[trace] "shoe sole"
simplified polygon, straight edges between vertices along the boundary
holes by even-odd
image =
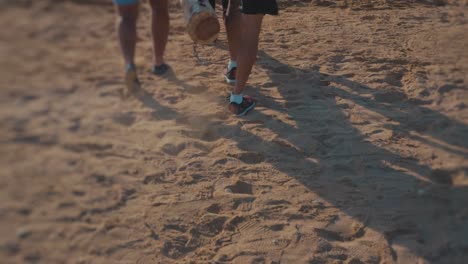
[[[242,112],[236,115],[239,116],[244,116],[248,114],[248,112],[254,109],[256,105],[256,102],[253,102],[252,105],[247,108]]]
[[[170,69],[170,66],[166,64],[163,64],[158,67],[154,66],[153,67],[151,70],[151,73],[157,76],[162,76],[166,74]]]

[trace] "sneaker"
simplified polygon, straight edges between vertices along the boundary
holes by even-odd
[[[226,69],[223,75],[225,79],[228,84],[235,84],[236,82],[236,74],[237,68],[235,67],[230,70]]]
[[[130,93],[133,93],[139,90],[141,86],[139,79],[138,79],[135,66],[129,65],[127,68],[125,76],[125,82],[127,87],[127,91]]]
[[[243,116],[245,115],[256,106],[256,103],[257,101],[251,97],[246,95],[243,96],[243,101],[239,104],[232,102],[229,104],[229,108],[230,112],[238,116]]]
[[[164,63],[158,66],[154,65],[151,71],[154,75],[156,75],[160,76],[165,74],[170,68],[167,64]]]

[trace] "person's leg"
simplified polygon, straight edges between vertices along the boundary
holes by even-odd
[[[136,43],[137,39],[137,30],[136,26],[138,15],[138,1],[126,1],[130,4],[121,5],[120,3],[123,1],[116,1],[116,6],[118,18],[117,21],[117,32],[121,50],[123,55],[124,59],[126,65],[134,65],[134,60]]]
[[[128,92],[132,93],[136,91],[141,87],[137,76],[135,63],[134,61],[137,38],[137,32],[138,4],[138,0],[114,0],[116,7],[118,17],[117,22],[117,31],[120,47],[124,58],[126,70],[125,77],[125,81]]]
[[[261,29],[262,22],[264,15],[262,14],[251,15],[243,14],[242,17],[241,26],[243,30],[241,39],[242,43],[238,52],[237,63],[238,61],[238,66],[236,80],[237,78],[236,84],[234,90],[234,94],[242,94],[254,64],[255,63],[258,50],[259,37]]]
[[[230,10],[225,10],[223,16],[226,29],[229,48],[229,54],[231,60],[236,61],[239,48],[241,45],[241,13],[239,8],[240,4],[240,0],[231,0]],[[226,3],[224,8],[227,8]]]
[[[256,59],[258,48],[259,37],[263,18],[263,14],[250,15],[242,14],[241,25],[242,29],[243,29],[241,37],[242,44],[238,52],[237,62],[238,63],[235,88],[234,89],[230,96],[229,110],[234,114],[239,115],[245,115],[256,106],[256,101],[250,97],[242,94]]]
[[[164,58],[164,54],[166,46],[168,40],[169,28],[169,19],[168,4],[168,0],[150,0],[152,11],[152,25],[153,47],[153,63],[156,68],[165,64]]]
[[[237,58],[239,48],[241,45],[241,17],[242,15],[239,8],[240,4],[240,0],[231,0],[231,4],[229,6],[229,10],[227,10],[228,6],[228,0],[223,0],[223,17],[227,33],[227,36],[229,52],[230,60],[224,75],[227,82],[233,84],[236,80]]]
[[[260,1],[252,0],[242,0],[241,34],[241,44],[237,53],[237,62],[238,64],[236,78],[236,84],[234,89],[230,96],[229,110],[233,113],[239,115],[244,115],[256,106],[256,101],[250,97],[242,94],[245,87],[253,66],[256,60],[258,49],[259,39],[263,18],[265,14],[276,15],[278,14],[278,8],[276,0],[264,0]]]

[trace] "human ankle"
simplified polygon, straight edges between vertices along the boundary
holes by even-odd
[[[165,64],[164,58],[162,57],[156,57],[158,58],[154,58],[153,62],[154,66],[160,66],[164,64]]]

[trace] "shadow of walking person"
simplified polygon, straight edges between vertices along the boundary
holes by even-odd
[[[382,243],[386,245],[390,257],[395,261],[400,257],[400,261],[411,261],[421,257],[431,261],[458,263],[467,257],[463,250],[466,246],[461,234],[468,234],[468,230],[464,224],[467,214],[464,203],[468,198],[467,185],[456,181],[457,176],[467,174],[468,168],[461,166],[448,170],[435,169],[419,159],[417,151],[408,151],[391,147],[401,143],[406,137],[465,158],[467,126],[429,109],[404,101],[387,104],[361,96],[359,92],[369,88],[342,76],[334,76],[291,67],[261,51],[258,65],[266,70],[272,83],[256,92],[262,105],[240,129],[253,133],[237,140],[240,149],[265,155],[265,160],[278,170],[295,179],[341,211],[322,228],[314,228],[318,236],[324,239],[345,243],[367,236],[366,230],[374,230],[384,237]],[[423,125],[428,122],[446,125],[441,129]],[[359,112],[362,108],[379,115],[374,116]],[[377,119],[386,116],[387,121]],[[415,136],[414,131],[423,134]],[[348,221],[347,217],[357,222]],[[351,228],[354,223],[357,227]]]
[[[210,152],[220,156],[211,169],[224,172],[215,182],[231,176],[239,180],[229,187],[232,194],[253,195],[254,207],[233,218],[227,226],[229,230],[242,229],[250,225],[268,224],[273,219],[295,227],[294,237],[288,237],[285,245],[279,242],[273,244],[267,235],[262,235],[258,241],[244,241],[242,237],[234,238],[229,245],[221,248],[218,252],[238,252],[233,255],[250,252],[260,240],[267,246],[257,252],[265,252],[269,249],[281,250],[283,260],[297,260],[298,256],[311,254],[311,244],[315,246],[312,253],[317,261],[330,258],[345,260],[350,256],[360,256],[352,249],[371,251],[371,259],[363,259],[364,262],[397,261],[414,263],[421,259],[442,263],[461,263],[467,258],[465,237],[468,232],[466,224],[468,213],[465,203],[468,199],[467,186],[455,180],[461,174],[466,175],[468,169],[462,166],[448,170],[433,169],[429,164],[421,161],[417,151],[405,151],[409,148],[391,148],[401,144],[402,140],[413,135],[412,130],[419,114],[429,114],[434,122],[444,122],[455,129],[449,136],[425,129],[426,134],[450,146],[441,149],[464,157],[464,139],[458,137],[467,127],[431,110],[403,102],[392,106],[361,95],[360,91],[366,91],[366,86],[343,77],[324,74],[316,71],[293,68],[261,51],[258,65],[266,71],[270,82],[254,92],[262,104],[252,114],[236,123],[213,121],[213,115],[196,116],[196,123],[212,131],[209,142],[233,142],[235,146],[216,153],[216,143]],[[168,107],[141,99],[148,106],[159,112],[172,113],[171,117],[181,120],[194,119]],[[190,90],[195,88],[174,76],[170,81]],[[190,133],[184,135],[198,139],[203,133]],[[230,158],[239,161],[234,165],[229,163]],[[368,241],[378,241],[378,245],[369,244]],[[427,144],[432,148],[438,148],[437,144]],[[270,192],[273,185],[277,192]],[[320,249],[324,244],[327,250]]]

